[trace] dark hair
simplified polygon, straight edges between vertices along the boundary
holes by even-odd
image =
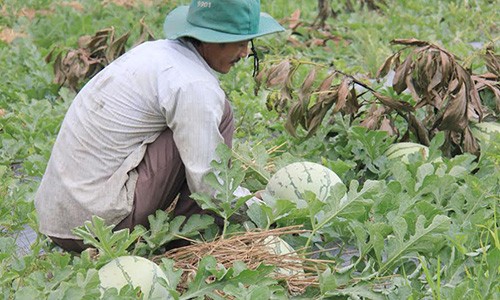
[[[196,47],[200,46],[202,42],[199,40],[193,37],[187,36],[182,38],[184,39],[184,40],[191,43],[192,44]]]

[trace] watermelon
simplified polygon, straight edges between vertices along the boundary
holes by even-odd
[[[476,123],[471,126],[471,130],[473,134],[478,140],[482,142],[487,143],[490,141],[490,137],[492,133],[496,133],[496,134],[500,133],[500,123],[494,122],[483,122],[479,123]]]
[[[331,189],[335,184],[343,184],[342,181],[335,172],[324,166],[316,163],[308,162],[296,162],[288,165],[278,170],[270,179],[266,187],[265,192],[276,199],[286,199],[295,202],[299,208],[305,206],[304,193],[307,191],[313,192],[319,200],[325,202],[330,195]]]
[[[139,287],[145,299],[173,299],[167,289],[158,282],[159,278],[162,278],[168,282],[167,277],[157,264],[145,258],[137,256],[123,256],[115,259],[103,266],[98,273],[101,284],[103,290],[111,288],[115,288],[119,290],[128,284],[131,284],[134,288]]]
[[[298,258],[296,251],[286,242],[278,236],[268,236],[264,241],[267,251],[271,254],[280,256],[284,256],[283,261],[285,262],[289,262],[293,265],[297,265],[301,263],[298,259],[294,260],[293,258]],[[299,268],[300,269],[293,269],[280,267],[275,269],[275,273],[280,275],[289,276],[300,275],[304,275],[304,270]]]
[[[386,150],[385,155],[390,159],[398,159],[407,164],[409,163],[409,155],[415,153],[419,153],[424,161],[427,159],[429,154],[429,149],[425,146],[417,143],[407,142],[399,142],[401,143],[396,143],[392,145]]]

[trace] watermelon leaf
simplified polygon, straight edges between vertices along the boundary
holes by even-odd
[[[96,248],[99,252],[101,261],[105,261],[110,260],[121,256],[129,254],[128,249],[131,245],[137,241],[137,239],[145,233],[145,228],[141,226],[136,226],[131,234],[128,228],[116,231],[113,231],[114,225],[106,225],[103,219],[97,216],[93,216],[91,221],[86,221],[83,226],[75,228],[73,232],[75,235],[83,239],[84,243],[88,244]]]
[[[199,263],[197,272],[188,286],[188,290],[179,297],[180,300],[190,299],[208,296],[213,299],[225,299],[215,292],[218,290],[227,290],[232,293],[241,292],[242,286],[256,287],[261,288],[267,286],[272,286],[278,283],[274,280],[267,277],[273,271],[274,267],[270,266],[261,265],[254,270],[247,269],[242,267],[241,263],[236,264],[231,268],[226,269],[225,267],[217,263],[216,259],[211,256],[204,256]]]
[[[171,220],[172,216],[161,210],[157,210],[155,214],[148,217],[150,228],[148,231],[144,233],[142,237],[146,243],[150,254],[151,254],[162,246],[174,240],[185,238],[191,238],[199,235],[202,230],[206,229],[211,225],[215,223],[213,217],[206,215],[200,215],[196,214],[191,216],[186,221],[186,216],[177,216]],[[137,246],[136,249],[142,248],[141,246]]]
[[[388,239],[388,245],[384,252],[387,258],[387,259],[381,266],[379,270],[379,274],[384,274],[389,271],[392,266],[403,256],[413,252],[426,253],[439,251],[441,247],[446,240],[447,233],[450,227],[450,218],[443,215],[437,215],[427,227],[425,227],[426,219],[424,216],[420,215],[417,219],[415,227],[415,234],[411,235],[407,238],[408,229],[408,225],[405,219],[401,217],[394,219],[392,224],[394,235],[392,238]]]
[[[223,236],[229,224],[229,218],[233,218],[240,221],[246,218],[243,209],[245,202],[253,196],[251,195],[240,197],[236,196],[235,192],[242,182],[245,177],[245,173],[242,169],[241,162],[237,160],[231,161],[232,154],[227,145],[220,143],[216,150],[219,160],[212,161],[211,165],[214,171],[208,174],[204,178],[205,182],[214,190],[213,194],[201,193],[195,193],[190,196],[204,209],[211,211],[222,217],[224,221]]]

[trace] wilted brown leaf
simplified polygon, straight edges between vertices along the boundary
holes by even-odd
[[[467,111],[466,116],[467,114],[467,120],[472,119],[477,119],[482,120],[483,116],[483,110],[479,94],[472,77],[467,70],[462,67],[458,65],[457,70],[458,75],[465,84],[466,90],[466,101]]]
[[[398,130],[397,128],[390,119],[385,116],[384,116],[382,120],[380,125],[379,130],[385,131],[387,132],[389,136],[397,136],[398,134]]]
[[[335,45],[337,45],[341,42],[346,46],[350,44],[350,42],[346,39],[341,36],[333,34],[332,33],[331,31],[327,30],[318,30],[317,33],[320,39],[321,38],[323,41],[324,46],[328,41],[332,41]]]
[[[422,48],[417,48],[419,49],[414,50],[414,55],[410,55],[407,57],[411,58],[416,57],[412,61],[412,69],[408,72],[407,77],[411,77],[414,82],[415,87],[417,91],[421,92],[425,92],[428,82],[428,75],[427,66],[429,59],[429,53],[422,51]]]
[[[412,61],[411,56],[408,56],[403,63],[396,68],[394,77],[393,82],[393,87],[394,89],[398,94],[403,92],[407,87],[406,80],[406,78],[411,71],[413,67],[412,66]]]
[[[474,75],[459,64],[454,56],[443,48],[427,42],[414,39],[399,39],[392,42],[408,46],[390,56],[378,70],[377,76],[385,76],[392,67],[394,71],[393,86],[395,92],[399,94],[408,89],[414,101],[404,101],[381,94],[363,82],[338,70],[328,73],[315,90],[313,98],[310,93],[319,73],[311,69],[300,87],[292,86],[289,74],[285,80],[288,91],[277,93],[278,102],[273,102],[274,108],[292,99],[292,95],[299,98],[291,106],[286,125],[287,130],[296,136],[299,124],[308,131],[307,138],[318,130],[330,110],[332,118],[339,112],[350,117],[352,121],[362,118],[361,125],[371,129],[378,129],[386,131],[392,135],[399,135],[398,128],[393,124],[401,119],[407,122],[408,129],[404,131],[400,141],[408,141],[415,136],[418,142],[428,146],[432,137],[440,130],[445,131],[447,140],[442,148],[444,153],[454,155],[466,152],[475,153],[477,147],[467,134],[469,120],[480,120],[484,117],[480,91],[487,89],[492,90],[497,102],[497,110],[500,110],[500,94],[499,77],[492,73]],[[345,75],[339,85],[332,87],[333,80],[340,74]],[[359,113],[360,105],[373,105],[368,113],[363,110]],[[377,99],[376,103],[363,96],[370,93]],[[358,96],[355,87],[361,85],[363,92]],[[409,53],[401,64],[400,62],[402,53]],[[295,68],[305,64],[294,61]],[[266,75],[259,74],[257,81]],[[283,79],[276,83],[283,85]],[[320,66],[328,69],[332,66]]]
[[[389,97],[373,91],[373,95],[381,102],[385,105],[400,112],[410,112],[414,111],[414,108],[409,103],[402,101],[393,99]]]
[[[90,43],[92,40],[92,36],[88,35],[82,35],[84,36],[80,36],[78,40],[78,48],[89,48]]]
[[[412,39],[395,39],[390,42],[392,44],[398,44],[410,46],[415,46],[420,47],[429,45],[430,44],[426,41],[419,40],[414,38],[410,38]]]
[[[479,155],[480,153],[480,148],[479,144],[477,140],[473,135],[471,130],[469,126],[466,127],[464,131],[463,141],[464,149],[465,152],[471,153],[475,155]]]
[[[352,88],[348,97],[347,100],[344,110],[344,113],[348,114],[353,115],[357,113],[360,107],[360,105],[358,102],[356,90],[355,88]]]
[[[297,126],[300,124],[304,124],[305,122],[305,114],[303,110],[302,103],[300,102],[296,102],[290,109],[288,115],[287,122],[286,120],[285,128],[291,135],[295,137],[297,136],[296,131]]]
[[[130,32],[128,32],[123,35],[117,39],[111,41],[109,45],[106,50],[106,54],[105,56],[108,62],[110,62],[114,60],[120,56],[125,53],[125,45],[130,35]]]
[[[326,91],[329,91],[335,75],[335,73],[331,73],[326,77],[320,85],[317,91],[318,91],[319,97],[319,101],[323,100],[326,96],[327,98],[328,92]]]
[[[147,41],[151,41],[155,39],[154,35],[145,22],[144,17],[140,19],[140,32],[139,37],[135,43],[134,42],[134,46],[135,46],[142,43]]]
[[[0,108],[0,117],[1,117],[5,116],[6,112],[5,109]]]
[[[352,82],[351,78],[347,77],[344,77],[341,82],[341,83],[338,88],[337,94],[338,94],[336,103],[332,113],[335,113],[340,111],[344,109],[346,105],[347,99],[350,93],[350,92],[349,88]]]
[[[106,52],[108,45],[108,40],[113,40],[114,34],[114,28],[110,27],[97,31],[91,38],[86,49],[88,49],[92,57],[98,57],[105,58]]]
[[[53,65],[54,77],[54,82],[61,85],[66,81],[66,77],[62,66],[62,52],[58,53],[56,57]],[[51,61],[52,54],[52,50],[46,58],[47,63]]]
[[[424,145],[429,146],[430,144],[430,139],[428,130],[425,127],[420,120],[417,119],[413,114],[409,114],[408,121],[410,130],[414,133],[418,140],[418,142]]]
[[[489,74],[496,78],[491,81],[485,77],[481,78],[476,77],[458,63],[454,55],[443,48],[428,42],[415,39],[395,39],[391,43],[406,46],[389,57],[379,69],[378,75],[383,76],[392,67],[395,71],[393,87],[398,94],[407,89],[416,103],[413,107],[414,110],[424,109],[418,120],[413,113],[404,114],[409,126],[422,144],[428,143],[429,136],[437,130],[445,130],[450,144],[444,147],[448,154],[458,154],[465,150],[471,152],[475,149],[472,142],[467,141],[468,145],[463,145],[466,141],[465,133],[469,120],[481,120],[484,114],[479,91],[483,89],[492,89],[497,102],[497,110],[500,110],[500,88],[498,84],[498,79],[493,72]],[[498,69],[498,56],[493,52],[486,51],[485,58],[489,69]],[[377,98],[384,104],[397,110],[401,113],[400,108],[395,107],[395,103],[374,93]],[[396,54],[408,53],[402,64],[396,65]],[[410,52],[407,48],[413,48]]]
[[[106,60],[107,38],[114,33],[113,28],[108,28],[97,32],[94,36],[83,36],[78,39],[79,48],[70,50],[63,56],[61,52],[58,54],[54,63],[55,82],[61,85],[65,84],[73,90],[78,90],[80,82],[85,79],[93,77],[98,72],[109,62]],[[50,53],[45,60],[50,60],[53,53]]]
[[[472,74],[472,78],[477,77],[484,78],[482,79],[493,81],[498,81],[496,80],[500,79],[500,75],[498,75],[498,76],[492,73],[483,73],[485,74],[473,75]]]
[[[307,127],[308,133],[306,138],[311,137],[318,129],[327,113],[331,109],[332,104],[335,100],[335,94],[333,94],[329,101],[325,101],[316,103],[308,112],[307,121]]]
[[[384,107],[380,107],[375,104],[372,104],[369,111],[366,116],[360,124],[360,126],[366,127],[367,128],[371,130],[376,130],[380,121],[382,118],[383,114],[385,114],[386,110]]]
[[[424,54],[425,60],[425,67],[422,71],[425,73],[425,77],[427,78],[426,82],[430,82],[429,78],[432,78],[438,68],[437,67],[439,64],[440,59],[439,56],[439,52],[431,51],[428,51],[425,56]],[[426,48],[422,48],[422,52],[426,50]]]
[[[89,57],[89,53],[83,49],[78,49],[69,52],[62,60],[62,65],[64,69],[64,73],[68,82],[69,86],[73,87],[77,87],[80,80],[86,76],[88,71],[89,71],[90,65],[97,62]]]
[[[458,78],[455,78],[449,82],[448,89],[448,93],[452,93],[456,92],[459,87],[460,82]]]
[[[378,78],[385,77],[388,73],[392,64],[393,60],[396,56],[400,54],[400,52],[396,52],[396,53],[387,58],[382,65],[378,70],[376,74],[377,79]]]
[[[309,123],[314,118],[315,118],[317,114],[320,114],[323,118],[326,114],[332,107],[335,102],[336,104],[336,102],[338,98],[338,94],[336,90],[331,90],[326,93],[324,98],[320,101],[316,101],[307,111],[307,118]]]
[[[472,83],[470,86],[469,97],[470,95],[470,101],[467,105],[467,119],[470,120],[477,119],[481,121],[483,117],[483,110],[480,98],[479,93],[475,85]]]
[[[286,81],[290,73],[291,69],[291,65],[289,60],[284,60],[279,63],[280,64],[274,65],[268,70],[266,85],[269,89],[270,88],[280,85],[283,85]]]
[[[300,19],[301,11],[300,9],[296,9],[291,15],[288,19],[289,25],[288,27],[293,30],[295,30],[301,23]]]
[[[55,82],[61,85],[66,85],[77,92],[82,81],[91,78],[100,71],[107,65],[120,56],[126,51],[125,47],[130,35],[130,31],[115,39],[115,29],[111,27],[97,31],[93,36],[86,35],[82,36],[78,39],[78,48],[57,52],[55,47],[46,57],[46,61],[51,62],[53,56],[56,56],[54,63]],[[141,34],[138,41],[142,42],[146,39],[150,39],[152,35],[142,19],[141,21]]]
[[[311,94],[311,90],[315,79],[317,74],[317,72],[316,68],[313,68],[308,74],[305,79],[299,91],[299,100],[302,101],[307,101]]]
[[[467,105],[467,97],[466,95],[467,91],[465,83],[461,85],[461,87],[458,93],[450,95],[449,98],[448,103],[445,108],[443,118],[438,126],[439,130],[449,130],[458,132],[462,132],[468,124],[467,111],[466,109]]]
[[[292,100],[292,98],[291,91],[289,86],[287,85],[285,85],[280,91],[280,102],[278,107],[279,111],[281,111],[286,107],[284,106]]]
[[[412,96],[415,101],[417,101],[417,106],[416,104],[415,109],[419,108],[424,105],[427,105],[429,99],[427,99],[424,97],[420,97],[420,95],[417,91],[415,87],[411,76],[407,76],[406,79],[406,85],[408,90]]]
[[[26,36],[26,34],[24,33],[14,31],[12,28],[6,27],[0,31],[0,41],[7,42],[5,43],[9,44],[14,40],[17,38],[22,38]]]
[[[443,80],[443,75],[441,69],[442,68],[435,68],[434,76],[433,74],[431,77],[431,79],[427,87],[427,92],[429,93],[441,84]]]
[[[488,71],[500,77],[500,56],[494,53],[493,45],[489,45],[486,50],[484,57]]]
[[[453,58],[448,56],[447,54],[441,51],[440,50],[441,66],[441,70],[443,82],[448,82],[453,71],[453,64],[455,64],[455,62]]]
[[[449,134],[450,139],[449,140],[452,144],[460,146],[462,142],[463,138],[462,134],[458,132],[452,131],[446,131],[450,133]],[[462,149],[459,151],[462,152]]]

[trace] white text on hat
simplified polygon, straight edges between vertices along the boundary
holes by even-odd
[[[198,7],[206,8],[210,8],[212,3],[209,1],[198,1],[197,4]]]

